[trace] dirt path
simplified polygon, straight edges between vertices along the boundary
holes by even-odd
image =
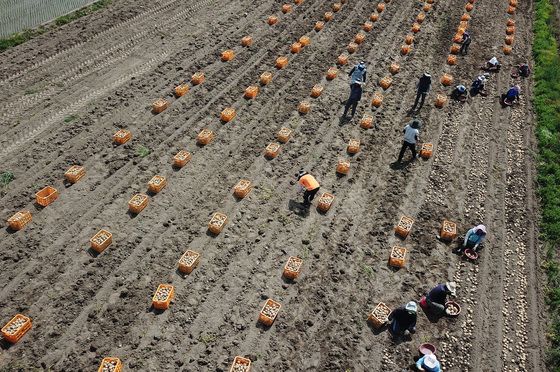
[[[15,61],[36,58],[36,63],[3,64],[0,101],[8,108],[0,118],[0,162],[17,177],[0,195],[3,219],[24,207],[33,211],[33,221],[23,232],[0,231],[1,320],[20,312],[33,317],[33,330],[0,358],[0,365],[17,369],[93,370],[107,354],[121,357],[127,370],[225,371],[236,354],[250,357],[256,370],[371,371],[384,364],[393,371],[407,368],[419,342],[435,343],[446,370],[503,370],[544,371],[543,301],[537,286],[541,278],[534,189],[534,137],[526,119],[534,117],[529,104],[531,80],[522,80],[523,102],[512,110],[500,108],[496,97],[510,86],[509,67],[530,56],[532,3],[520,4],[513,57],[504,58],[500,50],[505,28],[507,1],[475,3],[470,24],[474,39],[470,52],[453,68],[445,63],[453,32],[463,13],[464,2],[436,2],[427,14],[410,55],[400,56],[400,48],[423,4],[390,1],[347,66],[339,66],[339,77],[327,82],[325,74],[379,4],[364,0],[350,0],[319,33],[312,29],[333,4],[309,0],[282,15],[280,2],[164,1],[141,5],[133,12],[131,3],[124,1],[84,22],[66,26],[41,47],[20,46],[0,58]],[[453,278],[460,283],[458,299],[464,310],[459,318],[430,323],[422,313],[412,342],[394,343],[386,333],[371,330],[365,318],[379,301],[395,307],[418,298],[433,285]],[[433,159],[394,166],[418,76],[426,70],[433,75],[433,91],[421,112],[423,140],[436,145]],[[490,79],[488,97],[474,97],[464,104],[451,102],[441,111],[432,106],[435,93],[450,93],[438,81],[445,71],[467,85],[479,71],[476,67],[495,54],[504,61],[504,70]],[[485,223],[491,233],[477,265],[463,261],[434,237],[443,218],[457,222],[461,233],[476,223]],[[318,177],[322,191],[332,192],[337,199],[327,215],[302,209],[289,179],[302,166]],[[369,82],[355,119],[348,123],[339,120],[348,88],[346,74],[358,60],[367,60]],[[126,213],[127,203],[156,173],[167,177],[169,184],[136,218]],[[173,283],[177,295],[169,310],[159,314],[150,309],[150,298],[159,283]],[[274,325],[268,330],[256,324],[259,309],[268,297],[279,301],[283,307]],[[295,132],[276,159],[267,160],[261,155],[280,127],[290,127]],[[97,258],[87,254],[88,241],[101,227],[112,231],[114,243]],[[187,248],[202,253],[201,265],[185,278],[176,272],[177,260]],[[33,193],[49,183],[60,190],[61,198],[44,210],[32,205]],[[304,258],[303,275],[293,283],[281,279],[282,268],[289,255]],[[172,97],[172,89],[198,71],[205,71],[206,81],[180,98]],[[407,267],[397,271],[386,265],[392,245],[403,245],[410,251]],[[273,83],[261,88],[256,100],[246,101],[241,94],[264,71],[274,72]],[[226,213],[230,222],[217,238],[206,234],[207,222],[216,210]],[[62,183],[64,170],[76,163],[84,165],[88,176],[69,188]],[[400,242],[392,232],[401,215],[410,215],[416,220],[410,237]],[[230,190],[243,177],[256,185],[247,198],[236,201]],[[185,169],[172,170],[169,159],[182,148],[194,155]],[[111,144],[111,135],[120,128],[130,129],[134,138],[123,147]],[[395,60],[402,68],[385,92],[378,83]],[[205,127],[215,131],[216,139],[206,147],[195,146],[196,135]],[[338,158],[351,158],[350,175],[340,178],[334,171]],[[157,116],[150,112],[152,102],[161,96],[170,101],[171,107]],[[290,54],[288,46],[304,34],[312,40],[299,54]],[[235,107],[238,116],[228,124],[219,123],[219,113],[228,106]],[[374,115],[376,127],[367,131],[357,125],[364,112]],[[351,157],[345,151],[350,138],[361,139],[361,153]],[[370,103],[374,91],[385,94],[381,108],[372,110]],[[288,67],[277,71],[273,63],[280,54],[290,57]],[[311,100],[311,112],[303,117],[296,110],[301,100]],[[232,48],[236,59],[226,63],[219,61],[221,51]],[[319,82],[325,89],[318,99],[309,98],[310,89]],[[244,35],[252,35],[255,43],[247,49],[238,43]],[[273,27],[264,22],[273,13],[280,19]],[[151,150],[144,158],[137,153],[139,145]],[[109,26],[105,17],[122,20]],[[47,51],[57,44],[57,54]]]

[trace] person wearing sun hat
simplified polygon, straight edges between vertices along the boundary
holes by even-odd
[[[416,367],[418,371],[433,372],[441,372],[441,367],[440,363],[437,359],[437,357],[433,354],[427,354],[420,358],[416,363]]]
[[[417,92],[415,101],[413,106],[411,110],[415,111],[418,105],[418,110],[420,110],[424,103],[425,99],[429,92],[431,87],[431,75],[426,71],[419,79],[417,86]]]
[[[389,314],[388,318],[391,322],[390,329],[393,335],[398,336],[407,335],[416,331],[417,313],[417,305],[415,301],[410,301],[404,306],[402,306],[394,310]]]
[[[435,287],[425,296],[428,307],[431,311],[437,314],[445,315],[445,304],[447,301],[447,295],[455,296],[456,292],[457,286],[455,282],[447,282],[444,284],[440,284]]]
[[[464,240],[463,245],[457,250],[460,252],[467,248],[474,250],[472,251],[477,251],[482,243],[483,243],[486,237],[487,233],[487,228],[482,224],[480,224],[467,231]]]

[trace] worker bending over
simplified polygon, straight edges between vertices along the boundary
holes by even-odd
[[[320,185],[316,179],[311,175],[302,169],[295,176],[298,181],[298,185],[303,192],[304,190],[303,200],[304,198],[303,204],[307,206],[310,205],[316,194],[319,191]]]

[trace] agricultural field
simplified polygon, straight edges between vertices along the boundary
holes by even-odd
[[[539,236],[540,207],[536,189],[538,144],[535,135],[536,116],[532,103],[534,78],[511,77],[512,66],[528,61],[532,65],[534,0],[321,1],[113,0],[108,6],[0,53],[0,218],[13,226],[0,230],[0,320],[4,335],[0,347],[0,371],[253,371],[408,371],[421,343],[432,343],[445,371],[546,371],[549,324],[545,301],[544,251]],[[375,318],[422,296],[436,284],[457,281],[458,316],[432,319],[419,310],[417,333],[397,342]],[[419,114],[421,142],[432,144],[432,156],[396,164],[404,127],[410,120],[418,79],[426,71],[432,75],[432,90]],[[457,102],[448,97],[456,83],[470,84],[484,63],[495,55],[504,65],[499,73],[492,73],[487,85],[488,94]],[[367,83],[354,119],[341,119],[349,88],[348,71],[361,60],[367,63]],[[451,252],[468,229],[483,222],[489,235],[475,262]],[[301,167],[315,176],[322,186],[310,209],[303,207],[293,181]],[[520,103],[503,109],[498,99],[513,83],[522,86]],[[467,56],[456,54],[454,39],[465,29],[474,37]],[[451,221],[459,236],[451,244],[437,239],[444,221]]]

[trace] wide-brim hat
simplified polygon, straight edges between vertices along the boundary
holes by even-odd
[[[438,361],[435,355],[433,354],[428,354],[430,355],[426,355],[423,362],[428,368],[434,368],[437,366],[438,362]]]
[[[308,173],[302,169],[297,173],[296,172],[295,177],[299,178],[298,179],[298,180],[302,177]]]
[[[485,225],[479,224],[481,225],[476,226],[475,229],[477,231],[482,231],[485,235],[487,232]]]
[[[415,301],[410,301],[405,305],[405,309],[408,311],[417,312],[417,305]]]
[[[449,292],[454,296],[456,295],[457,284],[454,282],[446,282],[446,284],[445,285]]]

